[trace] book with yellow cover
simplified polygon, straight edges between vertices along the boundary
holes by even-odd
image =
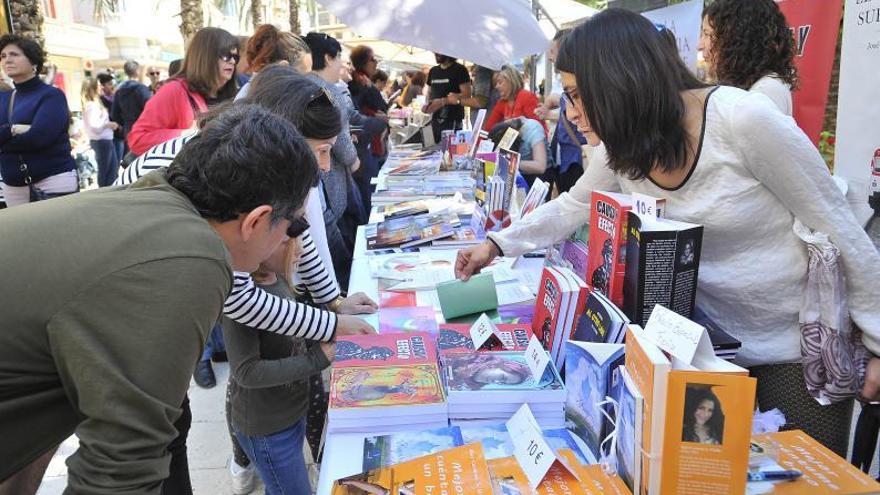
[[[775,453],[777,463],[784,469],[800,470],[804,475],[795,481],[775,483],[771,491],[763,492],[774,495],[857,495],[880,494],[880,484],[800,430],[779,432],[757,435],[752,440],[765,451]]]
[[[569,466],[573,468],[580,482],[580,487],[586,495],[632,495],[632,493],[620,477],[615,474],[607,474],[599,464],[594,464],[586,465],[579,463],[573,452],[561,449],[558,454],[564,458]]]
[[[744,493],[749,456],[749,446],[756,382],[754,378],[732,373],[716,373],[696,371],[673,370],[669,373],[666,398],[665,427],[662,454],[662,476],[660,493],[687,495],[709,494],[716,495],[739,495]]]
[[[642,470],[640,488],[632,490],[655,495],[660,493],[660,482],[662,465],[661,460],[666,409],[665,405],[667,389],[667,382],[671,364],[662,351],[646,338],[641,327],[637,325],[630,325],[627,331],[625,346],[625,368],[643,397],[642,450],[643,450],[641,466]]]
[[[481,444],[473,443],[439,452],[383,468],[336,480],[331,491],[332,495],[365,495],[374,494],[419,495],[447,493],[453,494],[486,495],[493,495],[488,465],[484,457]]]

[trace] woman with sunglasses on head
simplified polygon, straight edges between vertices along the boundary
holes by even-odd
[[[312,60],[310,50],[302,38],[290,32],[283,32],[271,24],[265,24],[258,27],[255,32],[249,39],[246,46],[246,55],[249,62],[249,69],[254,77],[266,66],[279,63],[289,65],[298,72],[305,74],[311,70]],[[248,95],[249,84],[245,84],[239,91],[235,98],[242,98]]]
[[[794,62],[795,52],[794,40],[785,17],[775,0],[716,0],[704,9],[698,49],[702,50],[708,69],[709,76],[720,83],[767,95],[786,115],[792,116],[792,90],[797,88],[798,82],[797,69]]]
[[[880,307],[875,296],[880,292],[880,256],[847,205],[816,149],[803,132],[764,95],[729,87],[708,87],[693,76],[649,21],[631,12],[609,8],[575,29],[563,42],[557,62],[568,104],[568,115],[592,146],[603,145],[572,190],[545,204],[503,232],[490,234],[487,242],[459,253],[455,272],[465,279],[500,254],[513,256],[563,240],[588,218],[592,190],[636,192],[666,199],[666,217],[705,226],[696,303],[716,323],[744,343],[737,360],[758,377],[758,402],[761,409],[780,408],[792,427],[801,428],[841,455],[846,455],[852,401],[821,407],[806,391],[801,364],[799,313],[807,280],[808,258],[805,246],[792,230],[795,217],[811,228],[826,233],[840,250],[852,319],[864,331],[863,343],[875,353],[880,352]],[[878,378],[869,371],[863,395],[876,400]],[[874,357],[868,368],[873,370],[880,361]]]
[[[179,73],[163,84],[159,91],[148,101],[141,115],[127,136],[129,148],[136,155],[141,155],[154,146],[179,136],[192,129],[198,115],[207,111],[211,106],[234,97],[238,90],[236,78],[236,66],[239,60],[238,47],[239,39],[221,28],[208,27],[198,31],[191,41]]]

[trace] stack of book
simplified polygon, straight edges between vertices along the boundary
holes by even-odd
[[[565,348],[563,343],[570,338],[578,316],[582,314],[585,306],[588,293],[586,285],[573,271],[563,267],[544,267],[536,299],[532,330],[543,346],[550,353],[552,362],[556,365],[557,369],[562,369],[564,362]]]
[[[461,226],[458,216],[447,211],[395,218],[378,223],[375,227],[375,235],[371,237],[372,229],[367,229],[367,243],[369,249],[376,249],[394,247],[409,247],[428,243],[435,240],[453,236],[456,228]]]
[[[560,428],[564,426],[564,408],[566,393],[562,380],[552,363],[548,364],[542,377],[536,379],[532,373],[523,352],[511,351],[493,352],[460,352],[444,353],[441,357],[444,382],[447,390],[450,425],[469,426],[502,423],[509,419],[523,403],[528,403],[539,425],[543,428]]]
[[[416,332],[412,333],[347,336],[338,337],[331,373],[328,432],[381,432],[444,427],[447,423],[447,405],[437,362],[437,350],[431,334]]]

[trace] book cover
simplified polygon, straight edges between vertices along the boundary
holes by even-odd
[[[488,463],[494,495],[530,495],[534,493],[530,486],[526,476],[515,457],[509,456],[489,459]]]
[[[641,452],[643,437],[644,398],[626,370],[624,365],[620,369],[620,378],[613,394],[618,402],[619,412],[616,419],[617,441],[615,452],[617,472],[620,478],[631,491],[635,492],[641,483]]]
[[[367,471],[396,464],[458,446],[465,445],[459,427],[452,426],[433,430],[404,432],[387,435],[368,437],[364,439],[363,470]]]
[[[485,457],[490,460],[512,456],[514,449],[513,444],[506,426],[504,423],[482,426],[464,426],[460,428],[463,441],[466,444],[477,442],[481,443],[483,447]]]
[[[588,295],[590,292],[585,282],[570,269],[563,267],[559,267],[558,270],[568,281],[568,287],[570,291],[569,300],[565,314],[564,312],[565,319],[560,318],[561,327],[557,327],[557,330],[553,338],[553,343],[551,349],[551,357],[556,365],[557,369],[564,370],[566,349],[565,342],[570,339],[577,323],[577,318],[584,312]]]
[[[562,382],[552,363],[548,364],[543,376],[537,379],[533,376],[522,352],[500,351],[496,352],[467,352],[442,354],[441,358],[445,382],[450,392],[524,391],[534,395],[540,391],[556,391],[564,393]],[[486,401],[488,396],[477,393],[473,400]]]
[[[570,240],[563,241],[560,254],[562,260],[568,263],[573,272],[583,278],[587,272],[588,256],[588,250],[586,244]]]
[[[660,495],[661,461],[665,420],[667,384],[671,363],[660,349],[646,338],[640,326],[632,324],[627,329],[625,348],[625,367],[633,382],[643,397],[644,411],[642,426],[642,467],[640,492],[652,495]]]
[[[372,367],[351,367],[333,368],[331,373],[329,409],[355,408],[372,408],[393,406],[445,404],[445,396],[437,365],[426,364],[422,365]]]
[[[438,347],[441,352],[463,352],[474,351],[473,342],[469,333],[471,325],[465,324],[447,324],[439,325]],[[502,345],[490,346],[484,350],[499,351],[504,350],[525,352],[532,334],[531,328],[526,324],[496,324],[498,331],[496,335],[500,341]]]
[[[433,307],[423,306],[416,306],[414,307],[399,307],[384,308],[379,311],[379,333],[421,332],[436,333],[438,326],[435,312]]]
[[[573,333],[572,340],[587,342],[614,343],[623,343],[626,327],[630,322],[624,313],[602,294],[592,290],[588,296],[584,311],[578,318],[576,327]]]
[[[387,220],[403,217],[411,216],[428,213],[429,211],[427,203],[423,201],[409,201],[379,207],[379,211],[384,215],[384,219]]]
[[[606,295],[611,301],[619,306],[623,306],[623,287],[626,261],[627,223],[627,213],[632,207],[631,197],[620,193],[593,191],[591,198],[591,206],[589,224],[588,260],[586,277],[585,279],[590,289]]]
[[[389,466],[336,480],[331,491],[332,495],[358,495],[375,494],[416,495],[450,493],[476,495],[492,495],[491,480],[488,467],[480,443],[474,443],[457,447]]]
[[[564,326],[564,321],[568,306],[568,295],[570,295],[570,289],[567,278],[562,275],[558,267],[545,267],[542,272],[534,312],[534,317],[532,321],[532,332],[538,338],[545,350],[552,353],[552,347],[558,327]]]
[[[774,485],[771,490],[763,493],[775,495],[863,495],[880,493],[880,484],[848,462],[834,453],[800,430],[792,430],[754,436],[753,441],[765,449],[776,453],[776,462],[784,469],[800,470],[804,475],[798,480],[793,482],[781,482]]]
[[[504,183],[504,192],[501,210],[509,214],[511,211],[511,207],[514,191],[515,179],[519,169],[520,154],[515,152],[503,149],[498,150],[498,165],[496,168],[496,175],[502,179]]]
[[[395,308],[403,308],[412,307],[417,305],[417,301],[415,292],[407,291],[390,291],[380,290],[378,304],[380,309]]]
[[[632,493],[618,476],[606,473],[601,464],[592,464],[586,465],[582,463],[574,462],[577,460],[572,453],[562,449],[558,454],[565,459],[569,467],[573,468],[580,482],[580,488],[585,495],[632,495]]]
[[[699,486],[701,493],[739,495],[745,492],[749,455],[749,445],[755,396],[756,379],[736,374],[673,370],[669,373],[666,406],[666,418],[662,456],[662,475],[660,493],[695,493],[694,488]]]
[[[437,364],[437,348],[431,335],[424,332],[373,334],[341,336],[337,337],[333,364],[334,368],[357,366],[383,366],[390,365],[394,366],[414,364]]]
[[[624,345],[620,344],[611,344],[569,341],[566,345],[566,384],[568,392],[565,410],[567,428],[579,437],[589,447],[596,458],[600,458],[600,444],[610,432],[602,411],[613,413],[612,407],[598,405],[609,397],[613,375],[619,372],[619,367],[623,362]]]
[[[703,230],[703,226],[661,218],[639,215],[629,211],[626,241],[626,268],[623,310],[635,324],[645,325],[655,305],[660,304],[687,318],[692,316],[696,294]]]
[[[546,442],[558,453],[565,449],[569,450],[573,455],[573,459],[579,463],[584,464],[588,463],[587,458],[581,450],[581,448],[572,437],[572,432],[565,428],[559,429],[546,429],[542,431]]]

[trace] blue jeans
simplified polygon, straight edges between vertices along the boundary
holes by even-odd
[[[209,361],[215,352],[225,352],[225,344],[223,338],[222,325],[218,324],[212,330],[207,340],[201,357],[199,362]]]
[[[116,179],[119,165],[119,160],[113,140],[105,139],[101,140],[91,140],[90,145],[95,154],[96,161],[98,166],[98,183],[99,187],[111,186]]]
[[[312,493],[303,452],[303,447],[305,432],[305,419],[303,418],[289,428],[267,436],[246,436],[236,432],[235,434],[241,446],[255,466],[257,471],[265,486],[265,495],[296,495]]]

